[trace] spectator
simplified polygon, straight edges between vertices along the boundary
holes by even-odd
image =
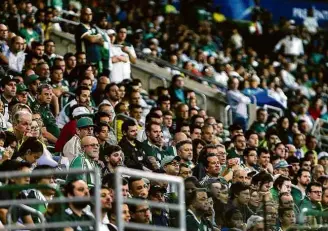
[[[23,38],[19,36],[14,36],[16,37],[11,38],[10,42],[10,46],[9,50],[5,53],[6,59],[6,63],[8,63],[9,68],[13,70],[13,71],[22,72],[24,65],[25,58],[24,47],[24,42]]]

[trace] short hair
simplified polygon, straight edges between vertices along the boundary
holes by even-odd
[[[244,134],[239,134],[235,135],[233,138],[232,136],[232,141],[233,143],[236,142],[238,137],[245,137]]]
[[[196,126],[192,125],[190,127],[190,133],[192,134],[195,129],[197,129],[201,130],[202,128],[200,126]]]
[[[74,56],[75,57],[73,53],[71,52],[69,52],[64,55],[64,60],[67,61],[70,57]]]
[[[48,90],[52,90],[53,89],[51,85],[49,84],[42,84],[38,87],[37,92],[37,94],[40,94],[38,95],[42,94],[42,93],[44,89]]]
[[[176,144],[176,149],[179,150],[183,145],[188,144],[192,145],[192,142],[189,140],[183,140],[179,142]]]
[[[146,132],[150,132],[151,131],[151,127],[154,125],[162,126],[158,123],[154,122],[149,122],[148,124],[147,122],[146,129],[145,127]]]
[[[251,135],[258,135],[258,133],[253,130],[247,130],[245,134],[246,141],[247,140],[249,139]]]
[[[250,189],[248,188],[250,187],[241,182],[235,182],[237,183],[233,183],[230,188],[230,193],[231,193],[230,197],[232,200],[236,197],[235,196],[240,194],[240,192]]]
[[[191,192],[186,198],[186,206],[189,207],[194,201],[197,197],[197,193],[200,192],[206,192],[208,191],[204,188],[197,188]]]
[[[278,187],[282,188],[281,187],[285,181],[291,181],[291,179],[285,176],[281,175],[274,181],[273,187],[276,189],[278,189]]]
[[[128,128],[133,126],[137,126],[137,124],[134,120],[130,119],[126,119],[128,120],[125,120],[122,126],[122,133],[126,132],[125,133],[129,132],[128,131]]]
[[[43,170],[55,170],[55,167],[54,167],[47,165],[40,165],[36,166],[33,170],[34,173],[34,171]],[[34,176],[36,177],[31,177],[31,184],[36,184],[41,180],[49,176]]]
[[[256,112],[256,116],[259,116],[260,112],[266,112],[266,109],[262,108],[258,108]]]
[[[300,163],[300,160],[295,156],[289,156],[286,160],[288,164],[295,163]]]
[[[173,116],[173,112],[170,110],[163,112],[163,117],[168,116]]]
[[[308,169],[300,168],[297,173],[296,176],[297,177],[301,177],[304,171],[305,172],[309,172],[311,175],[311,173]]]
[[[311,182],[307,185],[306,192],[307,193],[311,192],[312,187],[318,187],[322,188],[322,185],[318,182]]]
[[[13,125],[15,125],[19,124],[21,116],[26,115],[30,115],[32,118],[32,114],[26,111],[18,111],[14,114],[13,119]]]
[[[258,224],[262,223],[264,220],[264,218],[260,216],[256,215],[252,215],[248,218],[246,226],[246,230],[251,230]]]
[[[243,153],[244,158],[245,157],[249,157],[248,156],[251,151],[253,151],[257,152],[256,148],[246,148]]]
[[[76,177],[74,178],[71,179],[73,180],[69,180],[64,187],[64,196],[67,197],[69,193],[70,194],[74,195],[74,183],[80,180],[81,179],[77,179]]]
[[[31,44],[32,51],[33,50],[37,48],[35,47],[43,46],[45,45],[41,42],[37,41],[33,41]]]
[[[197,187],[195,188],[200,188],[201,186],[198,179],[194,176],[189,176],[191,177],[187,177],[184,181],[184,185],[185,184],[189,182],[191,182]]]
[[[83,93],[81,92],[86,90],[90,91],[90,89],[88,87],[84,86],[80,86],[76,89],[75,94],[77,96],[79,96]]]
[[[106,126],[106,128],[107,126],[109,130],[110,129],[110,125],[104,122],[99,122],[95,128],[94,127],[94,132],[95,134],[99,134],[102,130],[102,127]]]
[[[129,106],[129,110],[132,111],[134,109],[140,109],[141,108],[142,110],[142,106],[138,104],[130,104]]]
[[[117,152],[122,151],[122,148],[118,145],[108,145],[107,147],[106,145],[104,152],[104,156],[110,156],[114,153]]]
[[[135,181],[137,181],[144,180],[142,178],[138,177],[130,177],[128,181],[128,185],[129,189],[132,189],[132,186]]]
[[[114,86],[119,86],[117,84],[113,82],[114,83],[110,83],[106,85],[105,90],[105,91],[103,92],[108,93],[110,89]]]
[[[27,152],[29,150],[34,153],[43,153],[44,150],[43,145],[36,137],[28,137],[22,144],[20,147],[18,153],[19,151],[20,156],[24,156]]]
[[[217,157],[217,155],[213,153],[210,153],[206,155],[203,161],[204,166],[205,168],[208,167],[209,163],[208,158],[211,157],[215,157],[213,156]]]
[[[234,131],[238,130],[242,130],[242,127],[238,124],[233,124],[229,126],[229,132],[232,133]]]
[[[262,147],[258,149],[257,154],[258,152],[258,157],[259,157],[263,154],[269,154],[269,150],[266,148]]]
[[[279,218],[280,218],[284,217],[285,213],[291,211],[292,211],[294,212],[293,208],[279,208],[278,211]]]
[[[169,95],[163,95],[159,97],[157,101],[158,103],[159,106],[162,102],[166,101],[170,101],[170,99],[171,99]]]
[[[96,124],[100,123],[100,118],[105,117],[110,117],[110,115],[106,112],[102,111],[98,111],[95,115],[95,120]]]

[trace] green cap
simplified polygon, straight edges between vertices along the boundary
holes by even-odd
[[[28,91],[28,87],[27,89],[26,85],[21,83],[22,84],[18,84],[16,85],[17,91],[16,89],[17,94],[24,92],[24,91]]]
[[[92,119],[91,119],[87,117],[84,117],[80,118],[77,122],[77,128],[89,127],[94,126]]]
[[[39,76],[34,74],[28,76],[26,76],[24,80],[25,85],[28,85],[32,83],[38,79],[39,79]]]
[[[230,152],[227,156],[227,159],[240,158],[240,156],[236,153],[233,151],[234,152]]]
[[[177,160],[179,163],[181,159],[179,156],[166,156],[162,159],[164,160],[161,160],[161,166],[162,168],[166,165],[172,162],[174,161],[172,160]]]

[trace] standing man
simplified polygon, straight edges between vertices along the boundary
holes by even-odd
[[[99,35],[97,29],[93,26],[91,24],[93,18],[93,14],[91,9],[86,7],[81,10],[81,14],[80,18],[81,22],[78,26],[75,34],[76,48],[77,52],[80,52],[85,51],[86,53],[87,62],[94,64],[96,64],[98,68],[100,68],[101,62],[101,46],[105,45],[104,44],[104,41],[100,33]]]
[[[11,39],[10,48],[5,55],[7,59],[7,62],[9,66],[9,69],[19,72],[22,72],[24,65],[25,60],[24,45],[24,40],[23,38],[19,36],[16,36]]]

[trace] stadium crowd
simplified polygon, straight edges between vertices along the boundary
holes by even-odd
[[[243,27],[233,23],[229,27],[226,19],[217,9],[211,12],[198,1],[183,1],[180,13],[172,4],[153,1],[81,1],[2,0],[0,14],[0,84],[1,88],[0,109],[0,171],[31,172],[36,170],[85,169],[99,169],[99,175],[86,174],[68,175],[65,179],[54,176],[8,178],[1,181],[0,200],[23,199],[39,199],[41,204],[30,206],[43,214],[47,222],[68,221],[73,224],[94,219],[93,204],[82,202],[65,203],[64,208],[46,202],[56,197],[87,198],[93,195],[96,177],[101,178],[101,230],[117,230],[117,216],[121,216],[125,222],[171,227],[179,227],[177,213],[164,208],[150,208],[147,201],[177,203],[177,188],[170,184],[131,176],[122,176],[123,191],[117,192],[115,182],[115,170],[118,166],[182,177],[185,184],[186,225],[188,231],[209,230],[284,231],[297,224],[306,224],[319,227],[327,222],[328,196],[328,153],[319,147],[317,137],[310,134],[317,118],[327,119],[327,60],[326,33],[320,29],[311,9],[303,25],[295,25],[293,21],[282,18],[279,24],[274,24],[268,11],[256,5],[252,12],[252,21]],[[213,88],[226,87],[227,101],[232,108],[233,124],[223,124],[222,120],[200,108],[194,91],[184,89],[184,81],[190,77],[167,67],[172,76],[170,88],[160,87],[147,91],[143,89],[142,82],[131,75],[131,64],[137,63],[137,55],[161,58],[192,73],[196,80]],[[284,111],[283,117],[258,106],[255,121],[249,121],[247,106],[254,95],[266,91]],[[36,216],[25,210],[0,206],[0,225],[8,225],[8,213],[14,213],[13,221],[23,225],[43,222]],[[56,49],[62,44],[56,44],[50,37],[54,31],[70,32],[75,36],[76,53],[57,54]],[[124,204],[122,214],[115,214],[115,193],[121,193],[126,198],[137,198],[143,201],[138,205]],[[94,230],[88,226],[66,227],[64,230]],[[58,16],[76,23],[59,20]]]

